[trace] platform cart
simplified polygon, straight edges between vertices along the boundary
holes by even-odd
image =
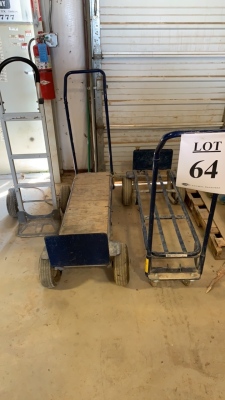
[[[34,63],[28,59],[15,56],[4,60],[0,65],[0,73],[9,63],[18,62],[23,62],[31,66],[34,72],[34,81],[37,93],[38,110],[34,112],[5,113],[4,102],[0,92],[0,116],[2,129],[8,157],[14,187],[9,189],[6,199],[6,204],[9,215],[14,218],[18,218],[19,225],[18,232],[18,236],[25,237],[50,235],[58,233],[61,219],[58,199],[56,195],[55,185],[49,144],[46,121],[44,106],[44,101],[40,96],[40,75],[38,69]],[[10,135],[8,131],[7,124],[9,122],[26,121],[42,121],[43,133],[46,151],[44,153],[20,154],[14,153],[10,141]],[[18,181],[18,174],[15,165],[15,161],[21,159],[47,159],[48,164],[49,176],[49,181],[30,183]],[[49,187],[51,191],[51,197],[47,201],[52,203],[52,211],[44,215],[33,215],[25,211],[24,204],[29,203],[44,202],[47,200],[24,200],[20,189],[38,188],[44,188]]]
[[[39,275],[41,284],[45,287],[52,288],[56,286],[60,279],[63,269],[67,267],[71,267],[112,266],[114,271],[114,280],[117,285],[125,286],[128,282],[129,278],[129,263],[128,252],[126,244],[111,240],[111,212],[113,184],[113,167],[109,121],[106,82],[106,74],[100,69],[92,69],[88,70],[76,70],[67,72],[64,78],[64,100],[69,134],[74,164],[75,175],[59,234],[57,235],[45,238],[45,248],[39,260]],[[78,173],[77,161],[70,120],[70,116],[67,95],[68,77],[77,74],[97,74],[102,76],[103,84],[103,90],[110,166],[110,172],[82,173]]]
[[[139,210],[143,236],[146,250],[146,255],[145,274],[153,285],[162,280],[181,280],[184,284],[189,285],[191,281],[200,279],[203,271],[207,245],[218,195],[213,193],[209,215],[202,245],[200,242],[184,203],[184,189],[176,187],[176,175],[171,169],[173,154],[172,149],[162,149],[167,141],[181,137],[183,134],[194,133],[201,133],[198,131],[175,131],[164,135],[161,139],[155,150],[135,150],[133,154],[133,170],[126,173],[122,183],[122,201],[125,206],[131,205],[132,199],[132,191],[135,190],[136,194],[136,202]],[[147,209],[148,215],[144,214]],[[209,131],[213,134],[216,131]],[[146,201],[146,193],[148,197]]]

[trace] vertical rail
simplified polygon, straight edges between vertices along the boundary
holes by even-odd
[[[106,75],[104,71],[100,69],[91,69],[87,70],[85,69],[83,70],[75,70],[69,71],[65,74],[64,79],[64,101],[66,112],[67,121],[72,150],[75,169],[76,174],[78,172],[76,156],[75,149],[72,132],[69,110],[67,96],[67,84],[68,78],[70,75],[79,74],[88,74],[99,73],[102,75],[103,79],[103,93],[105,110],[106,122],[107,135],[108,143],[108,147],[110,163],[110,172],[113,176],[114,173],[113,168],[112,153],[111,140],[110,127],[109,120],[108,105],[107,92]]]
[[[163,230],[160,218],[156,205],[155,203],[154,212],[158,228],[159,233],[161,240],[164,252],[167,253],[168,253],[168,248],[166,242],[165,236]],[[151,188],[150,179],[148,174],[145,170],[145,175],[146,177],[149,190],[150,195],[151,197]]]
[[[66,74],[64,77],[64,101],[66,116],[68,129],[70,141],[72,153],[74,165],[74,168],[76,175],[78,172],[77,162],[75,148],[73,137],[71,124],[70,117],[68,102],[67,97],[67,87],[68,87],[67,83],[67,79],[68,75]]]
[[[204,237],[203,241],[202,250],[200,255],[199,266],[199,270],[200,274],[202,274],[205,260],[207,246],[209,237],[214,214],[217,202],[217,200],[218,194],[213,194],[210,208],[209,215],[207,223]]]

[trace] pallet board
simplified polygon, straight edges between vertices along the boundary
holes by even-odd
[[[225,258],[225,206],[217,204],[212,225],[211,228],[208,245],[211,250],[214,257],[216,259],[224,260]],[[209,212],[211,200],[206,193],[195,191],[197,190],[187,189],[186,196],[185,200],[195,220],[197,225],[205,230],[208,219]]]
[[[198,226],[199,226],[205,229],[207,224],[208,218],[209,213],[207,208],[199,193],[199,192],[192,190],[194,191],[187,191],[186,197],[186,201]],[[219,230],[214,221],[212,223],[211,229],[211,233],[219,234]]]
[[[68,202],[66,211],[62,223],[60,231],[60,235],[71,234],[96,233],[108,233],[109,230],[110,196],[111,177],[109,172],[99,172],[97,173],[81,173],[76,176],[73,183],[70,197]]]

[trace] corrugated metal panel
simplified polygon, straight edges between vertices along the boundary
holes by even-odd
[[[225,98],[225,26],[225,4],[223,0],[183,0],[174,0],[170,2],[163,0],[154,1],[150,0],[115,0],[111,2],[99,0],[101,48],[103,56],[102,67],[107,74],[109,106],[114,162],[116,173],[131,169],[132,152],[136,148],[154,147],[163,133],[179,128],[183,129],[202,128],[220,128],[223,124],[223,117]],[[172,146],[174,150],[174,167],[177,160],[179,141],[175,141]],[[107,152],[105,147],[105,160],[108,167]]]

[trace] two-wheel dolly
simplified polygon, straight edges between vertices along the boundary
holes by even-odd
[[[4,102],[0,92],[0,119],[8,157],[12,178],[14,187],[9,189],[6,199],[6,204],[9,215],[14,218],[18,218],[19,225],[18,230],[18,236],[22,237],[41,236],[54,234],[58,233],[61,219],[59,202],[56,194],[53,170],[48,136],[46,119],[43,99],[40,95],[40,75],[37,67],[31,60],[21,57],[16,56],[5,59],[0,65],[0,73],[9,64],[15,62],[22,62],[28,64],[33,69],[34,75],[34,83],[36,88],[38,108],[37,112],[23,112],[7,113],[4,107]],[[45,146],[45,152],[41,153],[32,153],[18,154],[12,146],[10,139],[10,135],[8,131],[8,122],[17,122],[20,121],[27,121],[42,122],[43,135]],[[49,179],[45,181],[36,181],[35,183],[21,182],[18,181],[18,173],[15,166],[17,160],[31,160],[34,159],[46,159],[48,164]],[[25,203],[32,203],[43,202],[47,201],[35,199],[31,200],[24,200],[22,194],[21,189],[38,188],[45,188],[49,187],[51,191],[51,198],[47,199],[52,202],[52,210],[49,214],[36,215],[28,213],[24,208]]]
[[[69,134],[74,163],[75,177],[72,185],[71,194],[68,190],[68,201],[60,230],[58,235],[45,238],[45,248],[39,260],[39,275],[41,284],[45,287],[50,288],[55,287],[60,279],[63,269],[69,267],[112,266],[114,271],[114,279],[117,285],[125,286],[128,282],[129,278],[129,263],[128,252],[126,244],[111,240],[111,210],[113,182],[113,166],[111,144],[106,83],[106,77],[104,71],[97,69],[92,69],[88,70],[77,70],[67,72],[64,78],[64,100]],[[110,167],[110,172],[82,173],[78,173],[76,155],[71,126],[67,95],[68,77],[75,74],[98,74],[102,76],[103,82],[103,91],[106,121]]]
[[[202,274],[205,260],[207,245],[218,195],[213,193],[208,220],[202,245],[200,242],[184,203],[184,192],[183,188],[178,189],[176,186],[176,178],[175,174],[171,169],[173,154],[172,149],[163,149],[165,143],[171,139],[178,138],[185,134],[197,133],[197,131],[175,131],[164,135],[161,139],[155,150],[135,150],[133,153],[133,170],[126,173],[122,183],[122,201],[125,206],[130,205],[132,201],[132,194],[133,186],[136,193],[136,203],[139,209],[143,236],[146,250],[146,256],[145,273],[151,283],[156,283],[161,280],[180,280],[187,285],[192,281],[200,279]],[[213,134],[216,131],[209,131]]]

